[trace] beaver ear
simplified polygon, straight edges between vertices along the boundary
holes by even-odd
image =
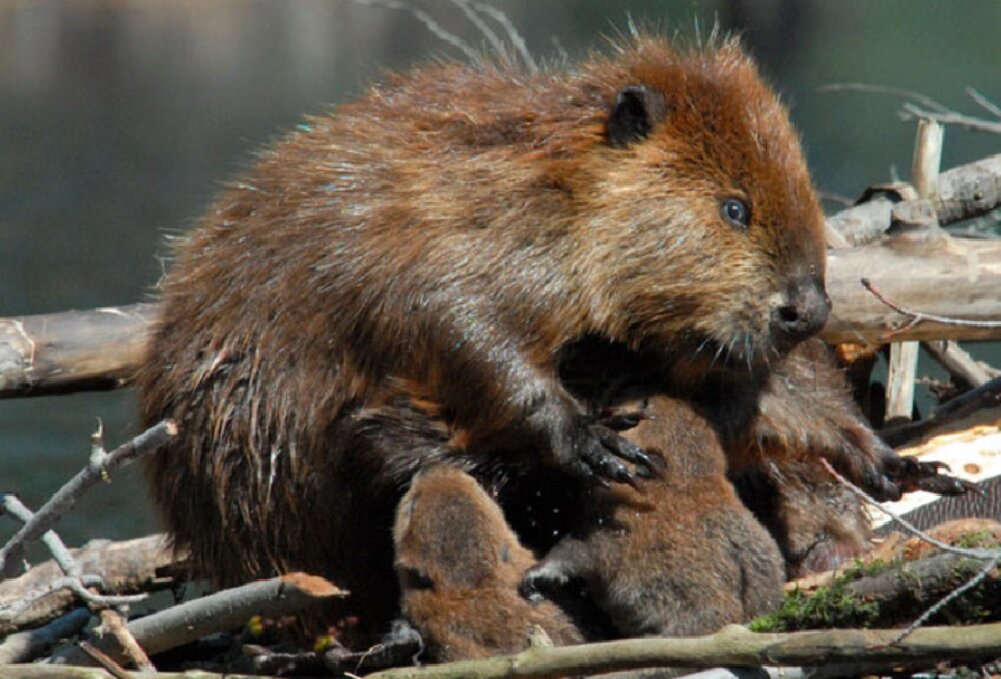
[[[663,93],[641,85],[627,86],[619,92],[610,113],[608,124],[608,139],[611,146],[621,148],[647,137],[655,125],[667,115],[667,104]]]

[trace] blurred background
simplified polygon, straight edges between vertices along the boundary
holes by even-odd
[[[253,150],[294,126],[302,113],[316,113],[358,94],[385,69],[406,69],[436,56],[461,57],[408,12],[350,0],[249,1],[245,0],[84,0],[60,2],[0,0],[0,316],[125,304],[147,299],[163,267],[164,235],[192,227],[225,181],[236,178],[253,160]],[[689,38],[717,22],[727,31],[739,31],[766,75],[792,107],[818,187],[829,194],[856,197],[868,184],[909,173],[914,126],[897,118],[900,99],[890,95],[817,91],[826,83],[861,82],[917,91],[965,113],[982,114],[963,90],[968,84],[1001,105],[1001,3],[990,0],[949,3],[850,0],[572,1],[496,0],[537,57],[579,56],[589,49],[606,49],[606,37],[625,31],[629,22]],[[89,435],[102,417],[109,449],[136,433],[131,393],[117,392],[0,402],[0,491],[16,491],[35,508],[86,461]],[[59,527],[64,539],[75,544],[96,536],[118,538],[144,534],[155,526],[138,470],[129,468],[95,491]],[[1000,152],[1001,137],[947,129],[943,168]],[[412,1],[446,29],[479,47],[484,40],[452,1]],[[0,543],[17,528],[12,521],[1,519]]]

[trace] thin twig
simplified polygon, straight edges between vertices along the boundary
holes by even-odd
[[[156,672],[156,668],[144,650],[129,630],[126,622],[122,615],[115,611],[108,609],[101,612],[102,626],[116,638],[126,656],[141,672]]]
[[[66,546],[55,531],[49,530],[42,535],[41,540],[65,574],[80,577],[79,567]],[[0,497],[0,504],[5,512],[22,522],[25,525],[35,517],[35,513],[26,507],[15,494],[5,494]]]
[[[882,294],[868,278],[861,278],[860,282],[863,287],[886,306],[900,314],[907,316],[911,319],[904,328],[909,329],[924,321],[929,321],[961,327],[971,327],[988,329],[1001,328],[1001,321],[979,321],[936,315],[913,310],[895,303]],[[901,334],[902,330],[896,330],[891,335]]]
[[[966,87],[967,94],[979,105],[995,116],[1001,119],[1001,108],[989,100],[977,90],[971,86]]]
[[[996,556],[987,562],[985,566],[972,578],[962,585],[954,589],[926,610],[914,621],[897,635],[889,644],[894,645],[899,643],[909,636],[948,604],[985,580],[1001,562],[1001,551]]]
[[[916,118],[928,119],[945,124],[954,124],[972,130],[997,134],[1001,134],[1001,121],[990,121],[951,111],[941,113],[924,109],[912,103],[904,103],[901,108],[900,117],[906,121]]]
[[[952,113],[952,110],[929,97],[918,92],[895,87],[853,82],[831,83],[818,88],[817,92],[836,92],[849,91],[884,94],[910,99],[943,114]]]
[[[995,568],[1001,560],[1001,549],[981,550],[959,548],[940,541],[925,533],[893,511],[889,510],[836,471],[826,459],[820,458],[821,464],[839,483],[863,500],[885,514],[911,534],[945,552],[980,560],[987,560],[987,565],[971,579],[942,598],[926,610],[913,622],[887,643],[891,646],[897,645],[912,634],[946,605],[984,580]]]
[[[842,485],[865,502],[883,513],[911,534],[945,552],[951,553],[966,557],[984,560],[991,559],[1001,556],[1001,549],[986,550],[978,549],[965,549],[946,544],[923,532],[898,514],[884,506],[835,470],[826,459],[820,458],[821,465]]]
[[[94,485],[107,473],[140,457],[160,449],[167,440],[178,433],[177,425],[171,420],[164,420],[108,454],[92,455],[86,467],[60,488],[8,542],[0,551],[0,578],[13,576],[22,562],[27,546],[36,541],[50,529]]]
[[[102,667],[107,672],[117,679],[136,679],[133,674],[124,669],[115,660],[93,645],[85,641],[79,644],[79,648],[96,663]]]
[[[28,595],[8,606],[0,606],[0,621],[12,619],[41,599],[60,589],[68,589],[89,605],[99,607],[125,605],[146,600],[149,595],[143,594],[120,596],[110,596],[102,595],[87,588],[93,587],[104,588],[103,578],[99,575],[82,573],[79,565],[63,542],[53,530],[47,530],[41,538],[48,548],[57,564],[67,576],[53,581],[41,591]],[[1,496],[3,510],[27,525],[36,516],[15,495],[8,494]]]
[[[406,3],[395,0],[351,0],[357,4],[366,6],[377,7],[407,12],[424,25],[426,29],[443,41],[459,50],[472,64],[481,64],[484,56],[461,38],[442,27],[428,12]]]
[[[956,124],[974,130],[993,133],[1001,133],[1001,121],[996,122],[962,114],[921,93],[900,88],[862,83],[834,83],[818,88],[818,92],[829,92],[850,91],[886,94],[912,100],[902,104],[900,115],[903,120],[910,120],[914,118],[923,118],[947,124]],[[978,104],[996,116],[1001,117],[1001,110],[973,88],[968,87],[966,91]]]

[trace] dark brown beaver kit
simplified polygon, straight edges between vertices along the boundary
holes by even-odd
[[[726,475],[726,458],[713,429],[687,403],[659,395],[635,406],[627,402],[618,407],[641,412],[647,418],[625,434],[638,445],[665,458],[665,477],[641,481],[641,492],[623,485],[608,489],[591,489],[574,533],[560,541],[526,577],[523,590],[529,594],[558,591],[576,579],[584,582],[590,595],[622,636],[656,635],[673,636],[708,634],[727,624],[744,622],[770,611],[781,602],[784,579],[784,562],[776,542],[741,502]]]
[[[432,65],[389,80],[265,150],[257,166],[219,200],[200,227],[175,247],[173,268],[162,283],[163,311],[138,382],[144,423],[172,416],[182,427],[176,443],[147,466],[153,494],[178,545],[189,548],[195,570],[221,586],[296,568],[326,575],[350,590],[364,621],[378,629],[397,609],[390,528],[403,487],[417,470],[442,460],[481,476],[521,476],[546,470],[629,479],[620,457],[643,461],[636,447],[593,420],[557,378],[557,360],[565,346],[588,334],[656,354],[681,393],[714,376],[757,384],[791,347],[820,328],[825,318],[823,221],[787,113],[734,42],[682,54],[659,40],[640,38],[610,58],[594,57],[573,70],[527,75],[505,66]],[[883,491],[894,489],[874,451],[851,445],[831,456],[856,479]],[[754,414],[758,401],[736,388],[733,409]]]

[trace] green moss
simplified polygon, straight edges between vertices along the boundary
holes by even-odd
[[[778,610],[768,615],[757,618],[748,625],[751,630],[757,632],[779,632],[818,628],[843,627],[867,627],[878,619],[879,607],[877,603],[866,600],[848,593],[847,585],[863,575],[872,575],[886,569],[889,565],[882,562],[874,562],[867,564],[857,563],[832,580],[829,586],[821,587],[810,593],[797,589],[786,593],[785,599]]]
[[[994,548],[998,546],[998,541],[993,538],[989,530],[983,530],[979,531],[972,531],[968,533],[964,533],[955,543],[957,547],[968,549],[983,548],[983,549]]]

